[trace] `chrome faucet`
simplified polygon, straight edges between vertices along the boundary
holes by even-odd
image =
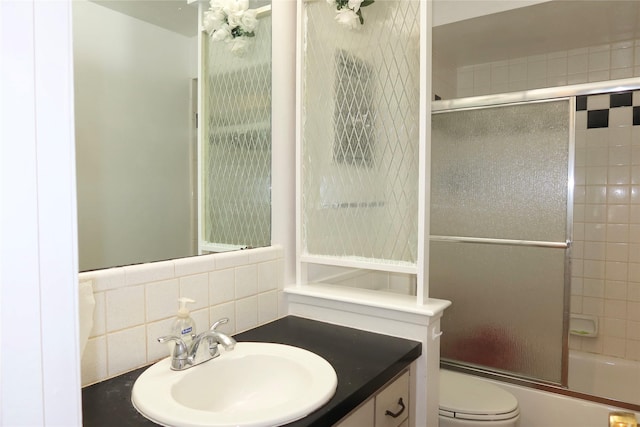
[[[158,338],[158,342],[163,343],[175,341],[175,345],[171,357],[171,370],[184,370],[212,359],[220,355],[218,345],[222,345],[226,351],[232,351],[237,342],[231,337],[216,330],[219,325],[225,324],[230,320],[227,318],[223,318],[212,325],[210,329],[197,335],[189,345],[186,345],[180,337],[172,335],[164,336]],[[203,355],[198,353],[201,342],[206,340],[208,343],[208,352],[199,352],[205,354]]]

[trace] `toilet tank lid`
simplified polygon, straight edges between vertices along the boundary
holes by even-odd
[[[490,383],[479,380],[470,376],[447,370],[440,369],[440,400],[439,405],[441,410],[443,410],[471,415],[493,415],[513,413],[518,414],[518,403],[516,398],[512,394],[501,388]]]

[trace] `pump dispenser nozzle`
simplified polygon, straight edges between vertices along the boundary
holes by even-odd
[[[185,297],[180,297],[179,299],[178,297],[179,306],[178,313],[177,311],[177,316],[183,318],[189,317],[189,309],[187,308],[187,304],[191,303],[195,303],[195,300]]]

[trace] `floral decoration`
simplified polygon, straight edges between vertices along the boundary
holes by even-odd
[[[327,0],[330,6],[334,7],[336,12],[335,20],[348,28],[353,30],[358,29],[364,24],[364,20],[361,8],[368,6],[374,3],[374,0]]]
[[[249,9],[249,0],[211,0],[209,10],[204,13],[203,27],[213,41],[223,41],[228,44],[231,52],[239,56],[243,56],[248,50],[252,41],[255,36],[255,30],[258,23],[256,9]]]

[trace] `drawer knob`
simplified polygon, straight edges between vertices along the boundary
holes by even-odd
[[[388,410],[386,410],[385,415],[388,416],[395,418],[399,417],[404,411],[405,409],[406,408],[402,398],[400,397],[398,401],[398,405],[400,406],[400,409],[395,413]]]

